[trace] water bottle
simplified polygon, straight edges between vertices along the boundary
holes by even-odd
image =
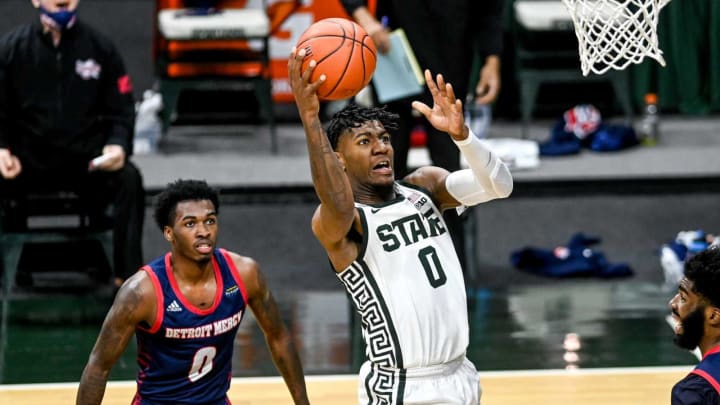
[[[659,118],[658,99],[656,93],[649,93],[645,95],[645,109],[640,124],[640,129],[639,134],[641,142],[645,145],[650,146],[656,145],[659,140]]]
[[[477,138],[483,139],[487,137],[491,119],[491,108],[489,104],[477,104],[472,96],[468,96],[465,105],[465,120],[468,126]]]
[[[134,153],[139,155],[156,153],[158,144],[162,133],[162,125],[159,117],[159,113],[163,106],[161,94],[151,90],[146,90],[143,94],[143,101],[136,105],[136,116],[134,146]]]

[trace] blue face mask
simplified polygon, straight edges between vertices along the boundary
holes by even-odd
[[[42,15],[48,17],[51,22],[56,25],[59,29],[63,30],[70,27],[74,23],[76,15],[75,11],[66,10],[62,10],[55,12],[50,12],[41,6],[40,5],[39,9]]]

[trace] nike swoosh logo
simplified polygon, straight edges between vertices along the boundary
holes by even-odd
[[[371,211],[372,214],[374,214],[380,211],[380,209],[378,208],[372,208]]]

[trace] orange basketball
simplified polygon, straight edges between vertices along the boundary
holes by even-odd
[[[317,64],[310,81],[315,81],[322,75],[326,75],[326,80],[318,90],[318,97],[323,100],[336,100],[350,98],[356,94],[369,83],[376,66],[376,51],[375,44],[362,27],[350,20],[341,18],[327,18],[314,23],[302,34],[296,46],[298,50],[305,49],[306,55],[302,64],[302,72],[306,69],[311,59],[315,60]]]

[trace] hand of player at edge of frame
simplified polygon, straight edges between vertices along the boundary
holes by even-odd
[[[0,148],[0,174],[3,178],[8,179],[13,179],[20,174],[22,170],[22,166],[17,156],[13,155],[9,149],[5,148]]]
[[[423,115],[436,129],[446,132],[456,141],[461,141],[465,139],[469,136],[469,131],[464,122],[464,113],[462,101],[456,98],[451,84],[446,82],[441,74],[437,74],[435,81],[430,71],[426,69],[424,73],[427,86],[433,97],[433,107],[431,108],[425,104],[419,101],[412,101],[412,107]]]

